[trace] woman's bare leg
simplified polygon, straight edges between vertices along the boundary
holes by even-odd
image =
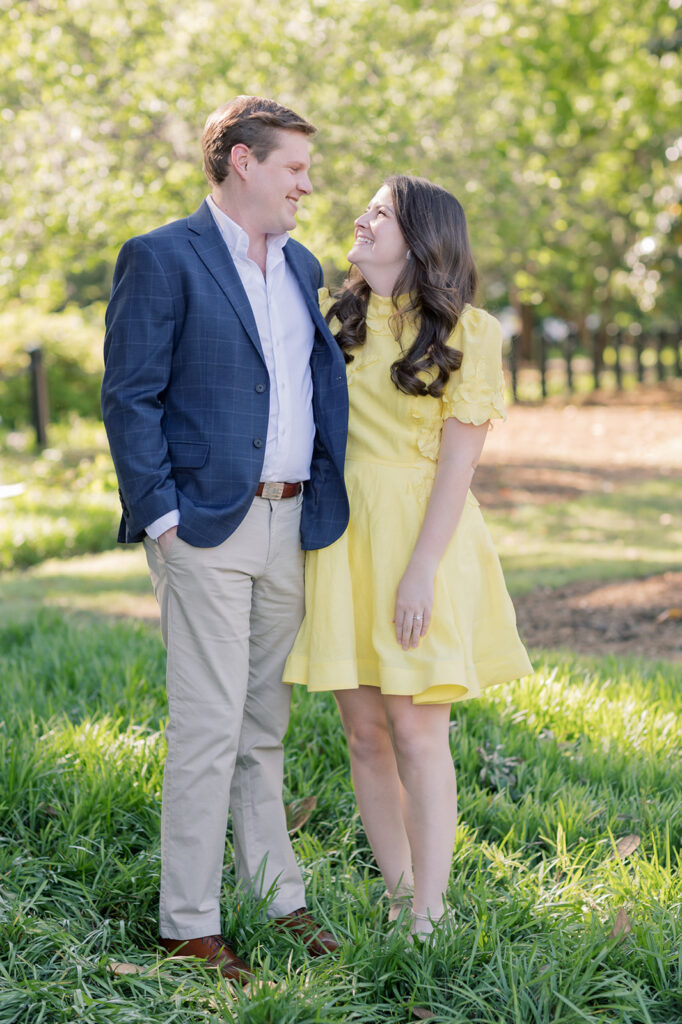
[[[411,891],[413,880],[409,841],[403,818],[403,794],[381,692],[372,686],[360,686],[357,690],[334,691],[348,744],[352,777],[357,801],[364,828],[374,856],[383,876],[388,892],[392,896]],[[389,916],[394,919],[399,914],[400,906],[394,902]]]
[[[394,749],[399,777],[402,784],[402,811],[405,830],[408,837],[414,874],[414,913],[423,917],[413,929],[423,933],[432,930],[427,918],[438,920],[444,912],[444,899],[449,877],[457,825],[457,798],[456,777],[449,746],[449,727],[450,705],[414,705],[410,697],[384,695],[383,700]]]

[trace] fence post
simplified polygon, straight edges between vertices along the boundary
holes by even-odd
[[[573,358],[575,350],[577,346],[577,334],[574,330],[570,330],[566,338],[564,344],[564,353],[566,368],[566,379],[567,389],[569,393],[573,393],[574,388],[573,369]]]
[[[616,386],[617,390],[621,391],[623,387],[621,355],[621,349],[623,341],[623,330],[618,330],[614,337],[613,341],[615,356],[615,361],[614,366]]]
[[[598,328],[596,328],[592,336],[592,351],[593,373],[593,386],[595,390],[599,390],[602,370],[602,342]]]
[[[662,354],[666,344],[667,336],[666,330],[662,329],[657,332],[656,336],[656,355],[657,377],[659,383],[665,379],[665,371]]]
[[[36,432],[37,447],[44,448],[47,444],[47,426],[49,419],[49,410],[47,381],[43,359],[43,354],[40,346],[35,345],[27,348],[30,362],[31,393],[33,421]]]
[[[511,378],[512,396],[515,403],[518,399],[518,373],[519,351],[521,341],[519,335],[512,335],[510,348],[509,361]]]
[[[636,367],[637,379],[639,383],[643,383],[644,379],[644,368],[642,360],[642,356],[644,348],[643,336],[640,334],[635,336],[634,342],[636,361]]]
[[[546,377],[547,363],[547,338],[543,327],[538,327],[537,331],[539,358],[539,362],[541,381],[541,390],[542,398],[546,400],[547,394],[547,381]]]

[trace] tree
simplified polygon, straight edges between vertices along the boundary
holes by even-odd
[[[341,274],[354,219],[385,175],[400,169],[430,176],[455,192],[464,203],[489,302],[515,297],[520,304],[580,321],[597,309],[604,319],[673,316],[680,296],[672,277],[679,264],[680,182],[673,165],[682,150],[676,114],[680,93],[678,0],[631,0],[615,7],[604,0],[507,0],[426,4],[395,0],[306,0],[294,6],[260,0],[238,11],[214,0],[128,0],[114,7],[103,0],[0,0],[6,29],[0,44],[2,168],[0,172],[3,248],[0,277],[5,293],[57,309],[72,300],[82,304],[106,297],[116,251],[125,238],[189,212],[207,192],[198,157],[202,121],[210,110],[241,91],[271,95],[301,111],[320,126],[312,170],[317,192],[303,205],[298,236],[318,253],[333,277]]]

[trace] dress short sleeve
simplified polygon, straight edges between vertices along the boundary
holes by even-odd
[[[336,300],[331,295],[327,287],[321,287],[318,291],[318,303],[322,316],[326,318],[327,313]],[[341,327],[340,321],[334,316],[329,324],[330,332],[336,336]]]
[[[495,418],[506,418],[504,395],[504,378],[502,366],[502,333],[500,324],[493,316],[478,308],[466,306],[448,343],[463,353],[460,369],[451,373],[441,398],[443,409],[443,418],[455,417],[462,422],[478,425]]]

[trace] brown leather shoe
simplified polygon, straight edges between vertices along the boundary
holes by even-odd
[[[294,934],[302,941],[311,955],[320,956],[338,949],[339,944],[332,934],[321,927],[303,907],[281,917],[275,918],[274,922],[277,927]]]
[[[244,984],[254,979],[255,975],[247,963],[238,956],[228,945],[225,939],[220,935],[214,935],[186,940],[176,939],[160,938],[160,944],[171,957],[195,957],[204,961],[207,966],[219,969],[223,977]]]

